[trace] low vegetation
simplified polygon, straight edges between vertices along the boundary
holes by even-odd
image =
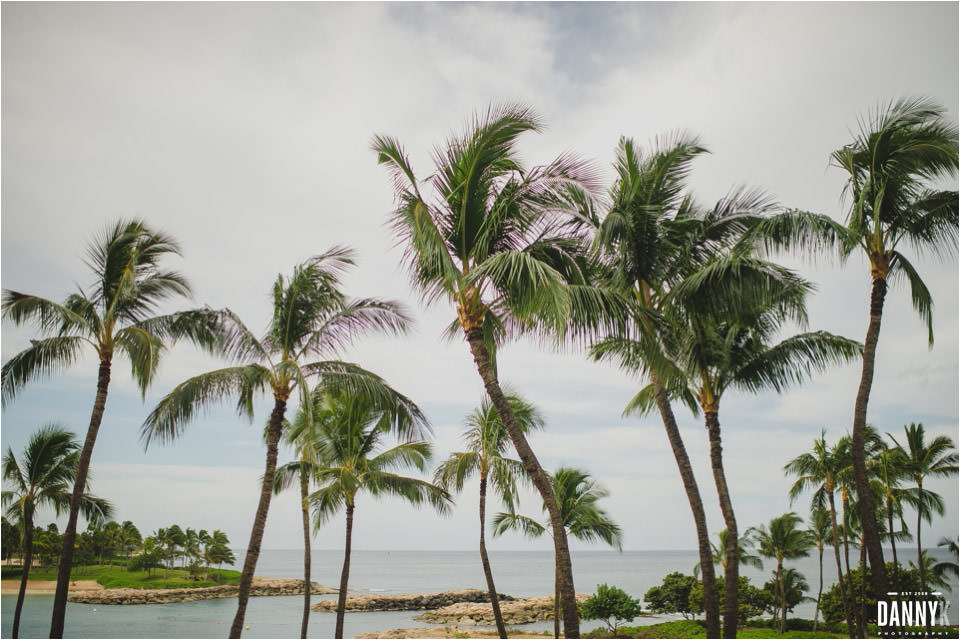
[[[93,565],[94,566],[75,567],[70,576],[71,581],[80,580],[94,580],[106,589],[127,588],[150,589],[194,588],[215,586],[223,584],[238,585],[240,573],[232,570],[223,570],[219,581],[215,579],[218,573],[215,568],[208,570],[209,579],[204,580],[192,577],[189,570],[170,569],[166,578],[161,575],[150,574],[146,571],[128,571],[121,566]],[[30,579],[53,581],[57,580],[57,571],[55,567],[35,568],[30,572]],[[19,579],[23,570],[19,567],[2,567],[2,579]]]

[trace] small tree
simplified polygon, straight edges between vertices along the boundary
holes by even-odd
[[[692,611],[690,605],[690,592],[699,581],[693,576],[683,574],[679,572],[674,572],[665,576],[661,585],[649,589],[644,596],[644,600],[652,611],[659,613],[679,613],[685,618],[693,618],[696,612]]]
[[[582,619],[587,620],[601,619],[615,636],[619,622],[629,622],[643,612],[638,600],[632,598],[625,592],[617,587],[600,584],[597,588],[597,592],[580,605],[580,615]]]

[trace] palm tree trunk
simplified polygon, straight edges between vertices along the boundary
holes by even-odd
[[[487,392],[509,434],[524,467],[538,491],[550,516],[555,550],[555,556],[563,616],[565,638],[579,638],[579,615],[575,594],[571,561],[566,533],[557,502],[548,477],[541,466],[518,424],[498,381],[483,339],[481,327],[465,328],[466,337],[478,371]]]
[[[823,585],[823,552],[824,552],[822,543],[818,546],[819,558],[819,584],[817,600],[816,601],[815,614],[812,631],[815,633],[817,630],[817,625],[818,621],[820,604],[822,595]]]
[[[739,551],[737,524],[723,468],[720,426],[717,411],[704,411],[710,446],[711,466],[722,512],[728,533],[725,554],[726,559],[724,571],[725,597],[723,619],[723,638],[736,638],[738,617]]]
[[[893,511],[892,502],[888,497],[886,507],[887,505],[888,526],[889,536],[891,545],[894,570],[898,572],[899,568],[898,560],[895,541],[895,532],[893,526]],[[893,589],[896,590],[899,585],[893,585]]]
[[[860,585],[858,619],[858,629],[860,638],[865,638],[866,626],[866,567],[865,546],[862,531],[861,534],[861,542],[859,566],[860,572]]]
[[[921,518],[922,511],[918,507],[917,512],[917,527],[916,531],[917,547],[917,565],[919,570],[921,591],[926,591],[925,572],[925,568],[922,555],[921,531],[922,517]],[[918,492],[918,496],[922,496],[922,480],[917,478]]]
[[[652,373],[650,377],[654,390],[655,399],[675,458],[694,519],[697,536],[704,596],[705,631],[708,638],[720,638],[719,605],[713,559],[702,501],[689,458],[686,451],[665,389],[657,376]]]
[[[341,575],[336,617],[336,622],[334,638],[338,639],[343,638],[343,632],[350,563],[354,505],[347,502],[346,509],[346,532],[345,539],[344,560]]]
[[[281,436],[287,400],[277,397],[270,419],[267,437],[267,454],[259,501],[238,588],[238,608],[230,629],[230,638],[239,638],[243,629],[243,624],[251,586],[258,558],[273,490],[273,485],[278,455],[278,444]]]
[[[554,615],[553,614],[554,624],[554,638],[559,640],[560,634],[560,627],[559,623],[560,615],[560,604],[559,581],[558,571],[555,565],[555,587],[553,603]]]
[[[499,637],[505,639],[507,635],[499,603],[499,599],[494,582],[485,544],[485,507],[487,487],[487,476],[481,472],[480,481],[479,516],[480,522],[480,556],[490,598],[493,613]]]
[[[838,576],[838,581],[845,618],[848,629],[848,634],[851,638],[856,637],[849,601],[847,595],[840,554],[840,543],[839,539],[837,517],[834,496],[832,490],[827,491],[830,510],[832,528],[833,546]]]
[[[309,478],[306,472],[301,468],[300,475],[301,505],[304,545],[304,603],[301,627],[301,639],[307,638],[310,610],[311,584],[311,556],[308,500],[309,486]]]
[[[29,516],[24,518],[23,549],[23,563],[22,572],[16,604],[14,613],[12,631],[12,638],[19,638],[19,626],[29,573],[32,563],[33,530],[32,517]]]
[[[66,606],[76,534],[77,522],[82,498],[87,482],[87,477],[93,450],[104,412],[111,374],[111,366],[112,354],[102,354],[98,372],[97,391],[88,429],[78,462],[67,524],[63,534],[59,566],[51,620],[50,638],[62,638],[64,629]]]
[[[876,521],[875,505],[868,481],[865,456],[865,431],[867,419],[867,407],[874,374],[875,360],[887,283],[883,276],[875,275],[872,287],[870,307],[870,318],[866,337],[864,343],[862,374],[855,405],[851,444],[851,451],[861,524],[865,539],[871,567],[873,585],[878,598],[885,599],[888,591],[888,582],[879,532]]]
[[[842,496],[842,512],[844,522],[842,539],[844,550],[844,558],[847,575],[851,573],[850,564],[850,560],[848,534],[849,517],[848,516],[848,499],[845,492]]]
[[[777,574],[777,578],[780,590],[781,606],[781,610],[780,633],[783,634],[786,632],[786,615],[787,605],[786,600],[785,585],[782,567],[782,559],[778,557]]]

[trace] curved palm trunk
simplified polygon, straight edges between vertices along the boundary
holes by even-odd
[[[687,454],[665,389],[657,376],[651,374],[651,382],[653,386],[655,398],[680,474],[693,516],[697,533],[701,572],[703,583],[706,638],[720,638],[719,606],[713,560],[702,501],[693,471]]]
[[[917,536],[917,565],[919,569],[920,579],[921,591],[926,591],[925,572],[925,568],[922,555],[921,530],[922,519],[920,508],[917,511]],[[922,480],[918,478],[917,480],[918,490],[918,495],[922,495]]]
[[[343,632],[350,563],[352,535],[354,508],[354,504],[346,504],[346,526],[344,560],[342,570],[338,598],[336,624],[334,638],[338,639],[343,638]]]
[[[876,518],[875,506],[867,476],[865,453],[865,431],[867,419],[867,407],[874,374],[875,360],[887,283],[884,277],[874,274],[871,296],[869,325],[864,343],[862,374],[855,405],[852,433],[852,459],[861,523],[869,557],[874,588],[878,598],[885,599],[885,595],[888,591],[888,581]]]
[[[724,638],[736,638],[738,615],[739,556],[737,524],[723,468],[721,439],[718,415],[717,411],[705,411],[704,414],[709,437],[711,465],[720,505],[728,533],[725,554],[724,581],[725,587],[725,596],[722,633]]]
[[[301,627],[301,638],[306,639],[309,621],[311,589],[311,557],[308,500],[308,490],[309,478],[306,472],[301,468],[300,475],[301,507],[304,543],[304,603]]]
[[[481,560],[491,602],[492,609],[499,637],[506,639],[507,635],[499,603],[499,599],[494,582],[485,544],[485,507],[487,487],[487,478],[485,474],[481,474],[480,479],[479,517],[480,521],[480,552]]]
[[[286,401],[277,397],[270,419],[267,437],[267,453],[260,498],[242,571],[238,591],[238,608],[230,629],[230,638],[240,638],[251,586],[259,553],[273,490],[273,485],[278,455],[278,445],[282,431],[282,425],[286,407]]]
[[[848,634],[851,638],[855,637],[855,628],[851,614],[850,605],[847,595],[840,555],[840,545],[837,518],[833,493],[832,490],[827,492],[831,517],[833,545],[838,577],[838,583],[840,587],[841,600],[848,629]]]
[[[821,543],[818,547],[819,563],[819,585],[817,598],[816,600],[815,615],[813,623],[813,632],[815,633],[817,630],[819,611],[823,587],[823,557],[824,551],[823,546]]]
[[[22,557],[23,567],[13,619],[12,632],[12,638],[19,638],[19,626],[29,573],[32,563],[33,528],[32,517],[25,518],[23,541],[24,549]]]
[[[579,614],[576,601],[571,562],[566,533],[557,502],[549,480],[522,432],[499,384],[483,340],[481,327],[471,327],[464,331],[479,374],[483,381],[486,390],[512,440],[522,463],[539,493],[549,514],[554,541],[558,582],[566,638],[579,638]]]
[[[89,425],[78,463],[70,505],[69,517],[63,535],[51,621],[50,638],[62,638],[64,629],[66,606],[79,511],[87,479],[92,453],[103,417],[111,374],[111,365],[112,353],[101,357],[98,373],[97,391]]]

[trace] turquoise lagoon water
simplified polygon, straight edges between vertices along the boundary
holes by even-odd
[[[64,637],[83,638],[226,638],[236,607],[235,598],[176,604],[109,606],[68,603]],[[351,561],[350,591],[359,594],[422,593],[461,588],[485,588],[477,551],[355,551]],[[672,570],[690,573],[699,559],[694,551],[573,552],[575,585],[579,593],[592,593],[600,582],[618,586],[638,599]],[[491,560],[498,591],[522,597],[552,594],[553,560],[550,552],[491,552]],[[251,628],[242,635],[251,638],[299,638],[302,596],[250,598],[245,623]],[[347,613],[345,624],[346,638],[365,632],[429,625],[412,619],[420,612]],[[256,574],[267,577],[302,577],[302,551],[293,550],[263,550]],[[21,638],[48,637],[52,595],[26,597],[21,626]],[[337,585],[343,552],[318,550],[313,552],[313,579],[325,585]],[[335,614],[311,612],[309,637],[332,638]],[[806,577],[815,597],[818,584],[818,567],[815,555],[793,563]],[[2,596],[2,638],[10,637],[15,596]],[[767,580],[774,566],[766,562],[763,572],[746,566],[743,571],[758,586]],[[824,589],[836,582],[831,556],[826,556],[824,567]],[[951,620],[956,622],[958,584],[954,578],[949,595]],[[812,604],[799,605],[794,615],[813,618],[814,608]],[[541,631],[552,629],[552,621],[523,626]],[[671,617],[637,619],[637,623],[655,623]],[[598,622],[584,623],[584,630],[600,626]],[[940,559],[947,559],[942,550],[931,550]],[[336,596],[314,596],[314,601]]]

